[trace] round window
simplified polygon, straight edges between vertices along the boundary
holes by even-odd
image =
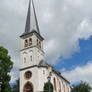
[[[25,79],[30,79],[32,75],[31,71],[27,71],[27,73],[26,71],[24,75]]]

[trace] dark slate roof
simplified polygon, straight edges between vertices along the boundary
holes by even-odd
[[[47,66],[47,65],[44,60],[42,60],[39,62],[39,66]]]
[[[29,4],[27,16],[26,22],[25,31],[25,32],[20,36],[25,35],[35,30],[39,35],[40,33],[38,23],[35,10],[34,4],[33,0],[29,0]]]

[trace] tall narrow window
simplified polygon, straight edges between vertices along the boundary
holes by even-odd
[[[24,43],[24,47],[27,47],[28,45],[28,40],[26,39]]]
[[[30,56],[30,60],[32,61],[32,56]]]
[[[39,45],[38,38],[37,40],[37,47]]]
[[[66,92],[65,84],[63,84],[64,88],[64,92]]]
[[[39,46],[41,49],[41,42],[39,40]]]
[[[56,92],[56,79],[55,78],[53,79],[54,85],[54,89]]]
[[[61,92],[61,84],[59,80],[59,92]]]
[[[29,38],[29,46],[33,45],[32,44],[32,38]]]
[[[24,56],[24,63],[26,63],[26,58]]]
[[[70,92],[69,86],[67,85],[68,92]]]

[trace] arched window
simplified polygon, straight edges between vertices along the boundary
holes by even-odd
[[[24,85],[24,87],[23,92],[33,92],[33,87],[32,83],[28,82]]]
[[[24,47],[27,47],[28,45],[28,40],[26,39],[24,43]]]
[[[59,92],[61,92],[61,84],[59,80]]]
[[[54,85],[54,89],[56,92],[56,79],[54,77],[53,81]]]
[[[32,38],[29,38],[29,46],[33,45],[32,44]]]

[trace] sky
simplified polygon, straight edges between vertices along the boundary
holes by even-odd
[[[91,54],[92,48],[92,0],[34,0],[35,7],[41,35],[45,38],[44,43],[44,49],[45,53],[46,61],[54,66],[55,69],[61,72],[61,74],[71,82],[71,84],[78,82],[81,80],[88,82],[92,87],[92,52]],[[20,45],[20,40],[19,36],[24,32],[26,20],[27,13],[28,7],[28,0],[1,0],[0,3],[0,45],[8,49],[11,56],[14,63],[14,67],[11,72],[12,77],[11,82],[12,83],[18,78],[19,74],[19,69]]]

